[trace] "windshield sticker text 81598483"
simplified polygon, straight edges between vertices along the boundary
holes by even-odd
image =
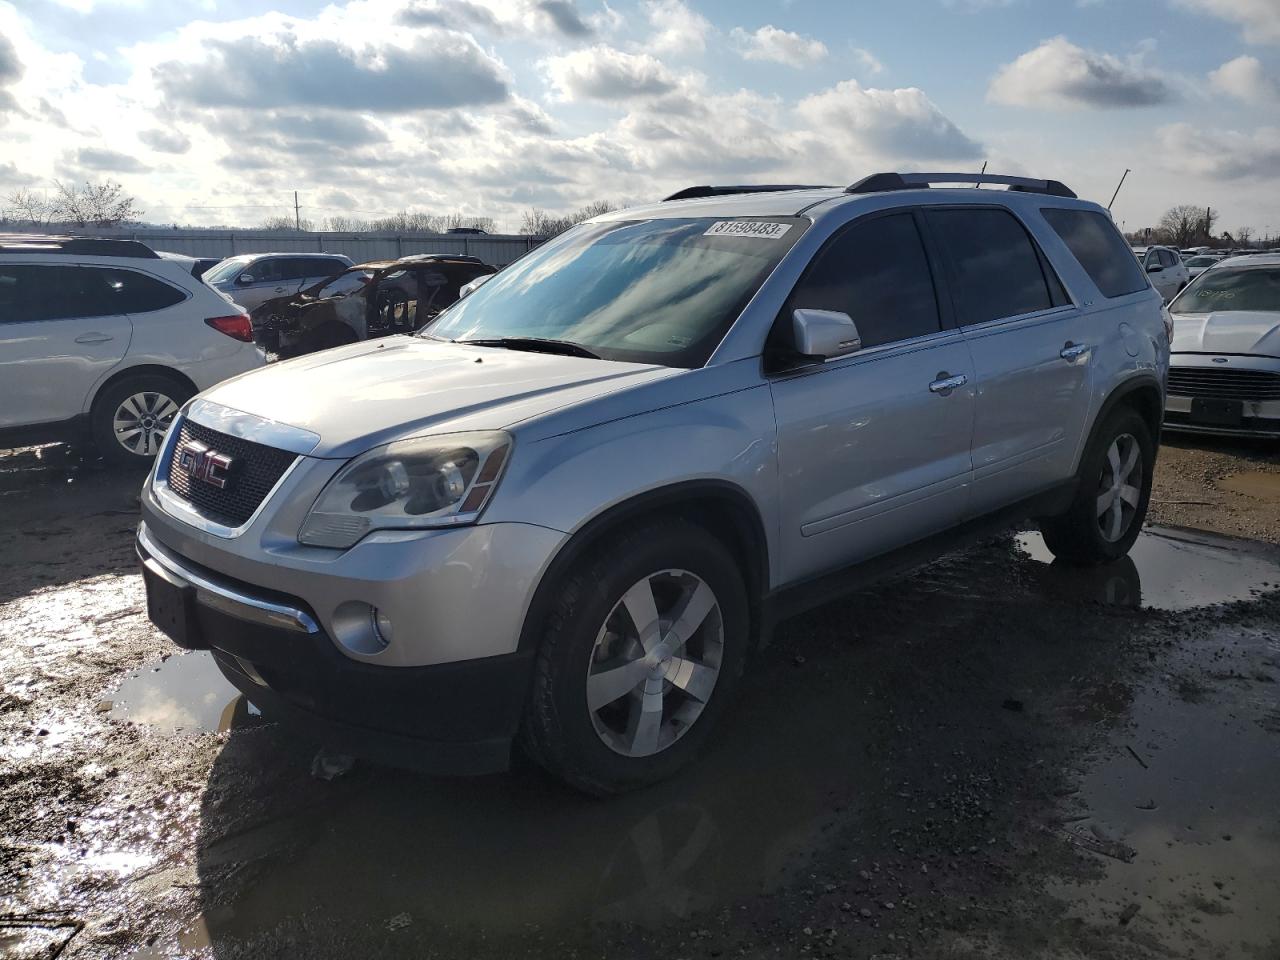
[[[783,237],[791,228],[791,224],[772,222],[748,221],[718,221],[705,231],[704,236],[737,237],[743,237],[774,240]]]

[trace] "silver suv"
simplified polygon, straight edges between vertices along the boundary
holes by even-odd
[[[1053,181],[984,176],[1009,190],[929,189],[930,183],[974,182],[973,174],[878,174],[847,188],[695,187],[658,204],[607,214],[555,238],[499,273],[416,335],[359,343],[280,364],[204,393],[184,409],[145,488],[139,540],[151,618],[182,646],[211,649],[222,670],[265,714],[309,724],[326,743],[359,755],[451,773],[503,770],[516,744],[559,777],[588,792],[613,793],[663,778],[691,760],[729,702],[749,657],[779,618],[978,534],[1034,517],[1057,556],[1083,564],[1119,559],[1136,539],[1147,507],[1168,369],[1170,323],[1160,299],[1104,210]]]

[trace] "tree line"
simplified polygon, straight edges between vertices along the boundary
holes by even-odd
[[[1219,213],[1211,208],[1190,204],[1179,204],[1168,209],[1162,216],[1155,227],[1147,227],[1128,234],[1129,240],[1142,243],[1167,245],[1180,248],[1195,246],[1206,246],[1251,247],[1255,245],[1255,232],[1252,227],[1244,226],[1215,235],[1214,230],[1220,219]],[[1259,241],[1263,246],[1270,242],[1269,237]]]
[[[119,183],[109,180],[102,183],[86,182],[82,185],[55,181],[55,191],[50,195],[22,188],[4,197],[0,212],[0,222],[31,227],[42,227],[51,225],[84,227],[88,226],[113,227],[137,222],[143,213],[135,198],[126,193]]]

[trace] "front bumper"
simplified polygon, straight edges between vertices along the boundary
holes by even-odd
[[[474,774],[506,770],[526,698],[532,667],[532,650],[426,667],[391,667],[361,662],[344,655],[301,599],[253,588],[180,558],[158,545],[142,526],[136,548],[147,571],[148,592],[169,588],[190,591],[187,647],[211,650],[222,673],[267,716],[298,728],[326,746],[380,762],[443,774]]]
[[[1233,386],[1229,380],[1214,379],[1237,374],[1280,376],[1280,362],[1274,358],[1246,355],[1193,354],[1172,354],[1165,408],[1164,427],[1169,431],[1225,436],[1252,437],[1280,437],[1280,399],[1271,399],[1275,392],[1261,393],[1255,385]],[[1215,423],[1201,414],[1197,415],[1195,407],[1198,399],[1238,404],[1238,419],[1233,412],[1231,423]],[[1188,373],[1193,380],[1186,393],[1178,384],[1178,373]]]

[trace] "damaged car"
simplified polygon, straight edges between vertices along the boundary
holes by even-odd
[[[421,328],[459,298],[461,288],[477,278],[494,274],[497,268],[469,256],[425,254],[359,264],[291,296],[278,297],[265,302],[251,313],[255,339],[265,348],[280,355],[290,357],[396,333],[411,333]]]

